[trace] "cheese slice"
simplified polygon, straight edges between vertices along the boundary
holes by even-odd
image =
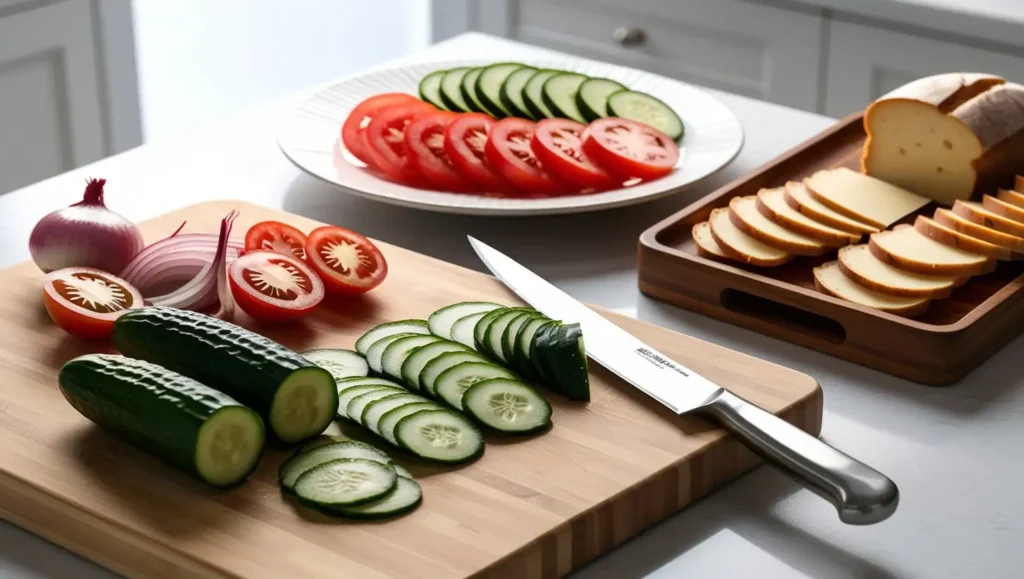
[[[912,99],[933,105],[943,112],[950,112],[963,103],[995,86],[1005,83],[1005,79],[995,75],[980,73],[946,73],[922,78],[906,84],[884,95],[876,100],[903,99]]]
[[[990,211],[979,203],[973,202],[957,201],[952,208],[952,212],[966,219],[975,223],[995,230],[1001,232],[1020,237],[1024,237],[1024,224],[1002,216]]]
[[[1024,209],[1024,194],[1017,191],[1002,189],[998,190],[997,198],[1000,200],[1020,208]]]
[[[889,226],[930,202],[928,198],[910,192],[876,178],[844,168],[818,171],[805,181],[807,188],[818,201],[836,211],[854,219],[881,229]]]
[[[934,215],[934,220],[947,227],[980,240],[1004,247],[1013,252],[1015,258],[1024,257],[1024,237],[1020,237],[999,231],[973,222],[947,209],[939,208]]]
[[[993,213],[1018,222],[1024,223],[1024,210],[1012,204],[1005,201],[989,195],[984,195],[982,199],[982,206],[986,209]]]
[[[1012,260],[1012,252],[1008,248],[998,245],[970,236],[948,227],[926,216],[921,215],[916,218],[914,226],[917,231],[934,240],[948,246],[958,248],[976,254],[999,260]]]
[[[824,205],[813,197],[802,182],[788,182],[785,187],[786,200],[789,205],[798,211],[820,222],[832,227],[855,234],[872,233],[881,229],[850,218]]]
[[[757,200],[755,196],[745,196],[732,198],[729,204],[730,218],[735,226],[748,235],[766,244],[794,254],[815,256],[823,254],[831,248],[822,242],[815,239],[790,230],[769,219],[757,209]]]
[[[899,296],[878,292],[859,284],[845,275],[837,262],[833,261],[814,268],[813,272],[817,289],[822,292],[835,297],[874,309],[905,316],[911,316],[918,315],[926,311],[929,304],[929,298]]]
[[[711,231],[714,238],[723,252],[731,258],[752,265],[768,267],[784,264],[792,259],[792,254],[766,244],[744,233],[733,224],[727,208],[720,208],[712,211],[709,221]]]
[[[957,278],[950,276],[930,276],[904,271],[880,260],[871,252],[867,244],[843,247],[838,253],[838,261],[843,273],[858,283],[875,291],[888,294],[908,297],[941,298],[949,296],[956,284]]]
[[[722,249],[714,238],[711,232],[709,223],[705,221],[695,224],[692,229],[692,236],[700,254],[708,257],[723,258],[728,258],[728,256]]]
[[[857,242],[861,238],[861,233],[851,233],[825,224],[813,219],[790,206],[786,199],[785,188],[762,189],[757,195],[757,209],[768,218],[781,226],[834,247],[840,247]]]
[[[905,226],[886,231],[872,234],[868,245],[876,257],[895,267],[907,271],[927,275],[954,276],[971,276],[991,272],[995,266],[995,262],[987,257],[943,244],[923,234],[913,227]]]

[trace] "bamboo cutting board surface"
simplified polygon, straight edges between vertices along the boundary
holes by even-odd
[[[69,359],[88,352],[113,351],[108,342],[85,342],[66,335],[50,321],[42,305],[41,273],[30,261],[0,272],[5,295],[0,310],[0,516],[124,575],[142,577],[349,577],[391,579],[484,577],[525,578],[565,575],[758,464],[752,453],[709,423],[697,418],[677,417],[592,362],[590,404],[569,403],[545,390],[554,408],[552,431],[527,439],[489,439],[482,459],[457,469],[415,464],[382,443],[378,443],[414,473],[424,490],[424,503],[410,515],[383,522],[358,523],[336,520],[299,507],[281,495],[275,474],[287,451],[269,448],[251,479],[235,489],[218,492],[99,430],[67,404],[56,385],[57,370]],[[439,307],[464,300],[490,300],[512,304],[522,303],[495,278],[386,244],[378,244],[390,265],[388,280],[365,298],[329,304],[298,324],[273,328],[255,326],[241,313],[235,320],[299,351],[316,347],[352,347],[357,336],[379,322],[426,316]],[[630,332],[734,392],[815,434],[821,429],[822,393],[814,379],[801,373],[627,317],[603,313]],[[233,208],[241,210],[232,236],[239,238],[257,220],[280,219],[307,231],[320,224],[305,218],[239,202],[217,202],[193,206],[142,224],[147,243],[164,237],[187,219],[187,231],[216,231],[220,219]]]

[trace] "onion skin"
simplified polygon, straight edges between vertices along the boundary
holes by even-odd
[[[143,238],[136,225],[121,215],[108,209],[103,202],[103,189],[106,179],[89,179],[82,201],[47,214],[34,227],[29,240],[29,249],[33,260],[40,269],[46,273],[67,267],[92,267],[115,275],[121,272],[144,246]]]

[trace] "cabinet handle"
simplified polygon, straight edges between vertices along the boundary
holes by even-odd
[[[637,46],[643,44],[646,39],[646,33],[642,28],[628,27],[617,27],[612,34],[612,38],[618,43],[623,46]]]

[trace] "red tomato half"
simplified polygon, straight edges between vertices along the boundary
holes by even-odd
[[[491,192],[508,191],[510,184],[490,168],[485,160],[485,147],[490,132],[496,123],[491,116],[479,113],[459,114],[448,126],[445,132],[444,149],[453,166],[465,177]]]
[[[663,133],[645,124],[618,118],[604,118],[592,121],[583,137],[583,149],[587,155],[607,170],[623,178],[636,178],[651,179],[663,176],[671,172],[678,161],[680,155],[678,147],[674,141]]]
[[[296,320],[312,311],[322,300],[325,294],[323,282],[306,264],[292,256],[268,251],[254,251],[233,260],[228,269],[228,277],[233,297],[240,308],[254,319],[264,322],[284,322]]]
[[[365,130],[366,151],[371,160],[370,164],[391,179],[402,183],[413,184],[420,180],[418,174],[410,164],[405,146],[404,132],[414,119],[428,111],[432,112],[436,110],[430,105],[418,101],[414,103],[396,105],[382,110],[375,114]]]
[[[543,167],[531,149],[530,144],[534,134],[536,123],[523,119],[509,117],[497,122],[490,133],[485,148],[485,157],[489,166],[503,177],[528,193],[537,196],[552,195],[566,191],[567,187],[551,176]]]
[[[309,233],[305,247],[308,263],[320,275],[328,292],[339,295],[358,295],[371,290],[383,282],[388,272],[388,265],[378,248],[367,238],[353,231],[337,226],[322,226]]]
[[[458,114],[446,111],[438,111],[417,117],[405,130],[405,149],[411,168],[426,180],[430,186],[442,191],[468,191],[473,185],[454,168],[444,146],[445,130]]]
[[[345,146],[352,154],[365,163],[370,164],[369,155],[365,152],[366,147],[363,134],[373,115],[385,108],[398,104],[405,104],[418,101],[413,95],[402,93],[384,93],[367,98],[354,108],[343,124],[341,134],[342,141]]]
[[[127,310],[142,307],[144,303],[140,292],[124,280],[98,269],[82,267],[70,267],[51,272],[44,278],[43,289],[46,310],[57,325],[71,335],[84,338],[99,338],[112,334],[114,321]]]
[[[301,231],[289,225],[276,221],[263,221],[252,226],[248,231],[245,237],[245,248],[248,252],[261,250],[275,252],[281,254],[294,256],[300,260],[304,259],[304,248],[306,237]]]
[[[530,148],[545,168],[567,181],[585,188],[606,189],[614,185],[616,181],[610,174],[591,160],[583,151],[581,137],[587,126],[568,119],[551,118],[538,121]]]

